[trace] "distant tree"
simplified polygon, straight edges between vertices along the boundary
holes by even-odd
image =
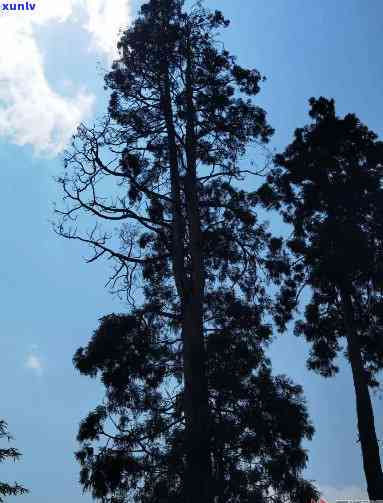
[[[66,157],[66,173],[60,180],[68,203],[57,229],[61,236],[89,243],[95,252],[90,261],[106,256],[115,260],[116,270],[111,280],[116,289],[126,292],[132,305],[129,315],[110,315],[103,319],[90,344],[76,353],[75,364],[84,375],[100,375],[106,389],[106,401],[83,421],[79,434],[82,484],[98,498],[109,501],[210,503],[264,501],[308,501],[316,492],[300,475],[308,459],[301,443],[313,433],[299,388],[283,377],[273,378],[264,351],[273,334],[264,319],[270,303],[265,290],[266,278],[278,279],[285,269],[279,240],[271,237],[263,225],[257,223],[255,194],[238,189],[239,182],[253,170],[239,165],[247,146],[265,143],[271,134],[264,111],[252,102],[262,78],[258,71],[243,69],[216,39],[218,29],[229,24],[218,11],[210,13],[198,4],[188,13],[179,0],[152,0],[142,6],[138,19],[122,36],[119,46],[122,55],[106,78],[106,85],[112,92],[107,118],[99,128],[81,126]],[[79,234],[78,227],[94,220],[122,224],[119,229],[95,227],[88,235]]]
[[[370,500],[383,500],[383,478],[371,399],[369,389],[378,385],[377,375],[383,366],[383,144],[353,113],[341,118],[336,115],[334,101],[321,98],[310,101],[312,124],[296,130],[294,140],[281,155],[276,156],[274,167],[260,193],[267,205],[281,210],[286,222],[292,225],[294,230],[288,245],[294,257],[293,273],[282,290],[278,315],[281,325],[289,318],[296,301],[296,290],[307,285],[311,287],[312,297],[305,310],[305,319],[296,323],[296,334],[305,336],[312,346],[308,367],[329,378],[338,371],[335,360],[343,348],[351,366],[355,391],[359,436]]]
[[[4,482],[0,482],[0,502],[5,501],[4,497],[11,496],[15,496],[22,495],[28,492],[28,490],[16,483],[13,485]],[[0,463],[9,460],[17,461],[21,456],[20,452],[14,448],[9,447],[7,448],[0,448]],[[9,441],[13,438],[9,435],[6,421],[0,420],[0,439],[6,439]]]

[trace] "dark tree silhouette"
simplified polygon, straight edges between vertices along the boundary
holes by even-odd
[[[0,482],[0,502],[3,502],[7,496],[16,496],[25,494],[29,491],[17,483],[11,485],[4,482]],[[6,448],[0,448],[0,463],[8,460],[12,460],[14,461],[18,460],[21,456],[20,452],[17,449],[10,447]],[[0,439],[7,439],[9,442],[13,438],[9,435],[6,421],[0,420]]]
[[[91,489],[94,497],[113,502],[174,503],[189,501],[182,491],[186,468],[184,395],[180,344],[169,340],[170,330],[147,303],[143,308],[129,315],[110,315],[102,319],[88,346],[78,351],[75,357],[75,364],[82,374],[92,376],[99,375],[106,389],[105,402],[93,410],[81,423],[78,439],[83,445],[77,456],[82,466],[81,481],[86,489]],[[226,292],[221,295],[216,291],[218,298],[209,303],[214,319],[209,333],[206,337],[210,412],[210,454],[212,462],[210,486],[212,501],[220,503],[249,502],[309,502],[315,493],[310,485],[299,477],[299,472],[306,466],[307,456],[301,445],[302,437],[312,438],[313,429],[309,422],[302,397],[302,390],[283,376],[273,378],[261,346],[263,339],[270,337],[270,329],[259,322],[259,306],[253,308]]]
[[[106,78],[106,86],[112,90],[108,114],[103,125],[92,128],[81,126],[66,157],[66,173],[60,180],[68,203],[57,231],[65,237],[86,242],[95,249],[90,262],[104,256],[115,259],[116,269],[111,281],[116,289],[126,292],[132,305],[130,315],[112,315],[103,319],[90,344],[75,355],[76,367],[84,374],[94,376],[99,372],[106,389],[106,403],[90,414],[80,427],[79,440],[84,444],[77,457],[82,465],[82,484],[99,498],[111,501],[170,502],[227,502],[307,500],[316,493],[299,475],[307,460],[301,442],[313,433],[299,388],[283,377],[273,378],[263,349],[271,339],[271,329],[263,320],[270,303],[264,285],[269,277],[278,279],[285,269],[279,239],[273,239],[255,217],[256,195],[239,189],[237,183],[253,170],[239,165],[247,146],[265,143],[272,132],[266,121],[265,112],[252,102],[263,77],[255,70],[242,69],[216,39],[218,29],[228,24],[220,12],[207,12],[199,4],[187,13],[179,0],[152,0],[142,7],[134,26],[124,32],[119,45],[121,57]],[[117,231],[96,225],[89,234],[80,234],[77,227],[93,220],[122,225]],[[104,437],[107,444],[97,444]]]
[[[293,225],[294,231],[288,245],[294,256],[293,274],[282,290],[279,317],[281,324],[290,316],[292,307],[296,304],[296,289],[309,285],[313,294],[305,310],[305,319],[296,324],[296,334],[305,336],[312,345],[308,366],[328,378],[338,371],[335,359],[344,346],[346,356],[351,366],[355,391],[359,436],[369,496],[371,500],[383,500],[383,479],[369,387],[377,386],[377,374],[383,367],[383,294],[383,143],[352,113],[342,118],[336,117],[334,101],[323,98],[312,99],[310,99],[312,124],[296,130],[294,141],[275,160],[276,166],[259,192],[267,204],[281,209],[286,222]]]

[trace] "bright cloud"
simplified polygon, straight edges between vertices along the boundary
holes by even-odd
[[[28,354],[25,364],[26,368],[30,369],[38,375],[42,375],[43,371],[43,364],[42,359],[34,352],[32,352]]]
[[[120,30],[128,25],[130,18],[130,9],[127,0],[86,0],[86,6],[88,14],[88,20],[85,25],[86,30],[91,34],[94,46],[106,54],[112,57],[117,55],[117,47],[116,49],[117,36]]]
[[[76,24],[80,30],[85,30],[89,36],[89,47],[111,60],[116,54],[116,43],[119,30],[128,25],[130,17],[130,0],[35,0],[37,9],[33,12],[0,13],[0,42],[8,50],[0,52],[0,135],[18,145],[32,145],[37,153],[57,154],[64,149],[79,122],[91,114],[94,97],[84,89],[77,90],[72,97],[62,96],[52,88],[46,76],[42,54],[42,49],[49,50],[38,46],[35,32],[36,28],[53,23],[68,22]]]

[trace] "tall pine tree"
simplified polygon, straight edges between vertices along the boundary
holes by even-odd
[[[82,466],[82,484],[98,498],[111,501],[210,503],[264,501],[308,501],[316,492],[300,475],[308,459],[301,442],[313,434],[302,396],[302,390],[284,377],[273,378],[264,351],[273,334],[264,319],[270,303],[265,290],[266,280],[285,272],[280,240],[272,238],[256,218],[256,194],[238,189],[238,182],[252,172],[250,167],[241,168],[240,162],[247,146],[266,142],[272,133],[263,110],[252,102],[262,78],[258,71],[241,68],[217,40],[217,30],[228,25],[220,12],[209,13],[199,4],[186,13],[181,0],[151,0],[143,6],[133,26],[124,32],[119,44],[121,56],[105,79],[112,93],[106,122],[95,128],[81,127],[66,158],[66,174],[60,179],[68,205],[62,212],[59,234],[91,244],[95,252],[90,261],[106,256],[114,259],[116,266],[112,281],[116,288],[126,292],[132,305],[130,314],[105,316],[87,347],[76,352],[75,365],[84,375],[100,375],[106,390],[105,403],[91,412],[81,425],[79,435],[82,447],[77,456]],[[97,223],[88,235],[79,234],[76,220],[112,223],[103,231]],[[112,227],[121,223],[116,235]],[[133,289],[141,284],[140,295]]]
[[[268,205],[281,209],[286,222],[293,226],[293,235],[288,244],[294,258],[293,274],[282,289],[279,316],[281,322],[290,317],[292,308],[296,302],[296,290],[307,285],[311,287],[312,297],[305,310],[305,319],[296,324],[296,335],[303,335],[312,344],[308,367],[329,378],[338,371],[334,360],[343,349],[352,369],[355,392],[359,437],[370,500],[383,500],[383,476],[369,388],[378,385],[377,375],[383,366],[383,144],[353,113],[341,118],[336,115],[334,101],[321,98],[310,101],[312,124],[296,130],[294,141],[275,160],[275,165],[260,193]]]

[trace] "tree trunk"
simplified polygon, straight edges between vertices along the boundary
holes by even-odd
[[[173,202],[173,222],[172,243],[173,269],[177,290],[181,301],[182,313],[182,324],[184,379],[184,400],[186,427],[186,466],[183,502],[188,503],[211,503],[210,491],[211,469],[209,438],[208,392],[205,367],[205,353],[203,323],[203,281],[198,200],[195,181],[188,167],[188,173],[185,179],[185,197],[189,228],[189,253],[191,257],[191,274],[189,278],[186,272],[184,247],[185,237],[185,224],[181,204],[181,192],[176,139],[170,93],[169,70],[164,68],[164,89],[162,99],[168,138],[172,198]]]
[[[206,503],[212,501],[211,488],[211,476],[210,421],[207,377],[206,376],[206,356],[203,321],[204,278],[200,213],[197,181],[196,176],[196,149],[194,105],[193,99],[191,51],[189,47],[187,60],[186,77],[186,114],[187,118],[186,131],[186,172],[184,183],[186,210],[189,227],[189,254],[191,258],[191,289],[185,307],[185,331],[184,346],[185,366],[191,365],[185,375],[185,401],[190,404],[189,452],[189,463],[194,468],[190,471],[186,486],[189,495],[193,490],[195,484],[194,473],[196,473],[200,484],[199,494],[192,497],[187,496],[185,501],[192,503],[199,501]],[[186,377],[187,373],[191,378],[188,383]]]
[[[383,500],[383,476],[380,459],[379,446],[374,423],[374,414],[365,371],[363,364],[360,347],[354,321],[353,308],[351,297],[350,289],[343,285],[340,290],[341,294],[342,308],[347,338],[349,359],[351,364],[356,400],[357,422],[362,453],[363,463],[367,486],[368,493],[370,500]]]
[[[209,418],[207,402],[207,391],[204,361],[204,350],[201,343],[198,305],[190,299],[190,303],[186,303],[184,311],[184,328],[183,332],[184,346],[184,374],[185,384],[184,391],[186,426],[187,469],[185,479],[185,492],[184,499],[185,503],[209,503],[211,499],[210,491],[211,487],[211,470],[209,428]]]

